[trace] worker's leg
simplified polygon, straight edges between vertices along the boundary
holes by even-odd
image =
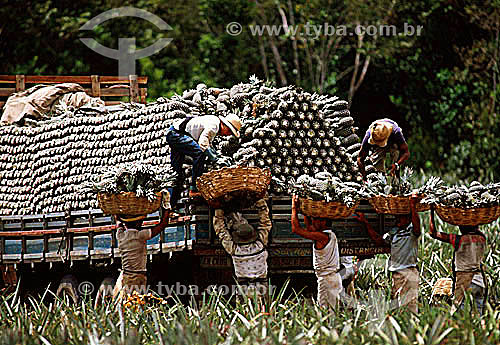
[[[391,295],[392,300],[396,302],[397,307],[406,306],[413,312],[416,313],[418,312],[418,296],[419,274],[417,268],[407,268],[393,273],[393,284],[392,288]]]
[[[183,165],[185,156],[179,152],[172,149],[170,158],[171,160],[171,164],[173,169],[177,174],[173,187],[169,191],[171,195],[170,202],[172,209],[177,209],[177,204],[180,198],[185,177]]]
[[[454,299],[453,301],[455,308],[458,308],[463,302],[465,294],[465,291],[468,290],[472,282],[473,277],[475,273],[473,272],[457,272],[456,274],[456,278],[454,295]]]
[[[123,291],[122,293],[123,287],[123,272],[122,270],[115,284],[113,291],[113,299],[119,298],[121,300],[123,297]]]
[[[471,295],[473,296],[475,304],[475,306],[480,314],[482,316],[485,294],[485,289],[480,286],[475,284],[476,283],[471,283],[470,288]]]
[[[341,279],[340,274],[336,273],[326,276],[322,277],[318,277],[318,304],[325,308],[330,308],[335,309],[339,301],[340,294],[342,290],[342,283]]]
[[[191,185],[191,190],[197,191],[196,180],[204,171],[205,155],[204,153],[196,141],[188,135],[183,135],[178,133],[174,130],[171,130],[167,135],[167,140],[172,150],[171,157],[171,163],[174,169],[178,174],[178,178],[175,186],[172,190],[172,199],[171,204],[175,206],[180,198],[181,190],[180,183],[184,181],[185,178],[182,166],[185,156],[189,156],[193,158],[192,178]]]
[[[181,135],[176,132],[171,130],[167,135],[167,140],[170,146],[173,150],[177,151],[183,155],[192,157],[193,159],[192,179],[191,184],[191,189],[196,191],[196,179],[203,174],[205,161],[206,156],[204,152],[195,140],[189,136],[185,135]]]

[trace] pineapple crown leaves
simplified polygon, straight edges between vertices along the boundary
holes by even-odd
[[[367,183],[365,184],[363,193],[372,197],[378,195],[392,195],[405,196],[411,194],[415,187],[415,176],[413,171],[410,167],[406,167],[400,171],[400,177],[386,175],[384,172],[372,173],[368,175]]]
[[[174,185],[177,175],[170,166],[163,168],[155,168],[148,164],[140,162],[126,164],[104,168],[101,175],[96,177],[91,181],[81,184],[80,193],[87,193],[92,192],[96,193],[100,192],[113,194],[121,192],[135,192],[138,197],[146,197],[153,201],[155,197],[155,193],[160,192],[164,192],[170,187]]]
[[[491,183],[485,186],[476,181],[472,182],[469,186],[465,185],[456,185],[449,187],[445,186],[443,182],[430,181],[429,184],[437,186],[435,189],[427,188],[426,191],[426,196],[422,201],[422,203],[433,204],[438,204],[449,207],[462,208],[477,208],[499,206],[500,204],[500,183]]]
[[[328,202],[335,201],[343,203],[349,207],[354,206],[357,201],[361,198],[361,194],[359,192],[362,186],[354,182],[344,182],[327,172],[319,172],[313,177],[306,175],[299,176],[292,189],[297,194],[302,197],[308,198],[316,201],[323,200]]]

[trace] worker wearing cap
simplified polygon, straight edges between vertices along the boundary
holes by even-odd
[[[407,143],[403,135],[402,130],[395,121],[385,118],[373,122],[369,127],[362,142],[362,146],[357,159],[359,169],[364,179],[366,178],[366,174],[364,162],[370,153],[369,159],[378,171],[385,172],[385,165],[386,154],[389,152],[391,156],[392,164],[390,172],[393,176],[399,169],[400,165],[408,159],[410,155]]]
[[[238,116],[234,114],[230,114],[226,117],[210,115],[192,117],[188,117],[175,123],[169,130],[166,137],[171,150],[171,165],[178,175],[176,183],[171,192],[171,205],[175,209],[181,193],[181,186],[185,178],[183,167],[185,156],[189,156],[193,158],[192,180],[190,190],[190,196],[197,195],[196,179],[203,174],[205,161],[207,158],[211,161],[217,160],[217,153],[212,147],[212,142],[216,135],[229,136],[233,135],[239,138],[239,131],[241,127],[241,122]]]
[[[216,233],[221,240],[223,246],[227,252],[231,255],[234,267],[236,278],[241,287],[245,289],[244,293],[248,296],[255,294],[259,296],[263,296],[267,294],[267,261],[268,253],[266,248],[268,240],[268,236],[272,225],[269,215],[269,210],[265,199],[261,199],[256,202],[255,207],[258,211],[259,223],[256,231],[239,212],[230,212],[225,215],[223,209],[216,209],[213,224]]]
[[[135,216],[121,215],[117,215],[117,228],[116,237],[118,241],[118,248],[120,252],[122,264],[122,271],[113,291],[113,295],[115,298],[123,292],[130,294],[134,291],[138,293],[145,294],[147,289],[146,284],[147,280],[146,273],[147,251],[146,242],[157,235],[167,227],[171,210],[163,209],[163,214],[160,223],[151,229],[142,229],[142,222],[146,215]]]

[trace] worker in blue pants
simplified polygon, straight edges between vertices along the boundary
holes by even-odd
[[[175,209],[182,191],[182,184],[185,180],[183,165],[185,160],[185,156],[189,156],[193,158],[192,179],[189,194],[191,198],[199,194],[196,185],[196,180],[203,172],[206,159],[213,161],[217,160],[218,154],[212,146],[212,142],[216,135],[229,136],[234,135],[239,138],[239,131],[241,127],[241,122],[238,116],[234,114],[230,114],[226,117],[211,115],[188,117],[179,121],[170,127],[166,137],[171,150],[171,163],[173,170],[177,172],[178,177],[174,187],[170,191],[172,208]]]

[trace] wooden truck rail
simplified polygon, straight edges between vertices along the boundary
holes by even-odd
[[[103,215],[101,210],[87,210],[83,211],[73,211],[66,213],[57,213],[42,215],[14,216],[0,216],[0,264],[13,264],[43,262],[61,262],[73,260],[84,260],[113,259],[121,256],[117,249],[116,226],[111,216]],[[148,254],[158,254],[187,249],[191,249],[194,235],[194,231],[189,221],[191,217],[182,217],[177,219],[160,234],[147,242]],[[159,212],[148,215],[144,223],[147,229],[159,223]]]
[[[131,75],[127,77],[111,76],[101,76],[97,75],[85,76],[43,76],[21,75],[0,75],[0,110],[10,95],[17,92],[23,91],[37,84],[45,84],[76,83],[81,85],[87,94],[93,97],[99,97],[104,100],[106,105],[112,105],[121,103],[117,98],[122,97],[128,97],[130,102],[135,102],[146,103],[147,91],[146,85],[148,78],[144,76]]]
[[[41,215],[5,216],[0,217],[0,264],[22,263],[109,259],[120,257],[116,239],[116,227],[111,216],[104,215],[101,210],[81,210],[64,213],[57,213]],[[211,268],[231,268],[230,259],[223,249],[213,229],[212,218],[214,210],[206,205],[192,205],[187,215],[177,219],[160,234],[148,242],[148,253],[152,255],[194,248],[194,254],[200,257],[202,267]],[[291,197],[271,197],[269,201],[270,213],[273,225],[269,238],[270,266],[281,269],[311,269],[311,242],[291,233]],[[378,247],[369,239],[365,231],[359,223],[351,218],[334,221],[333,226],[338,238],[341,255],[352,255],[365,256],[389,252],[389,246]],[[376,231],[394,224],[394,217],[376,214],[371,206],[367,203],[361,203],[357,210],[363,212]],[[147,216],[144,227],[152,227],[159,222],[160,214],[156,212]],[[259,219],[255,210],[247,209],[242,213],[254,226]]]

